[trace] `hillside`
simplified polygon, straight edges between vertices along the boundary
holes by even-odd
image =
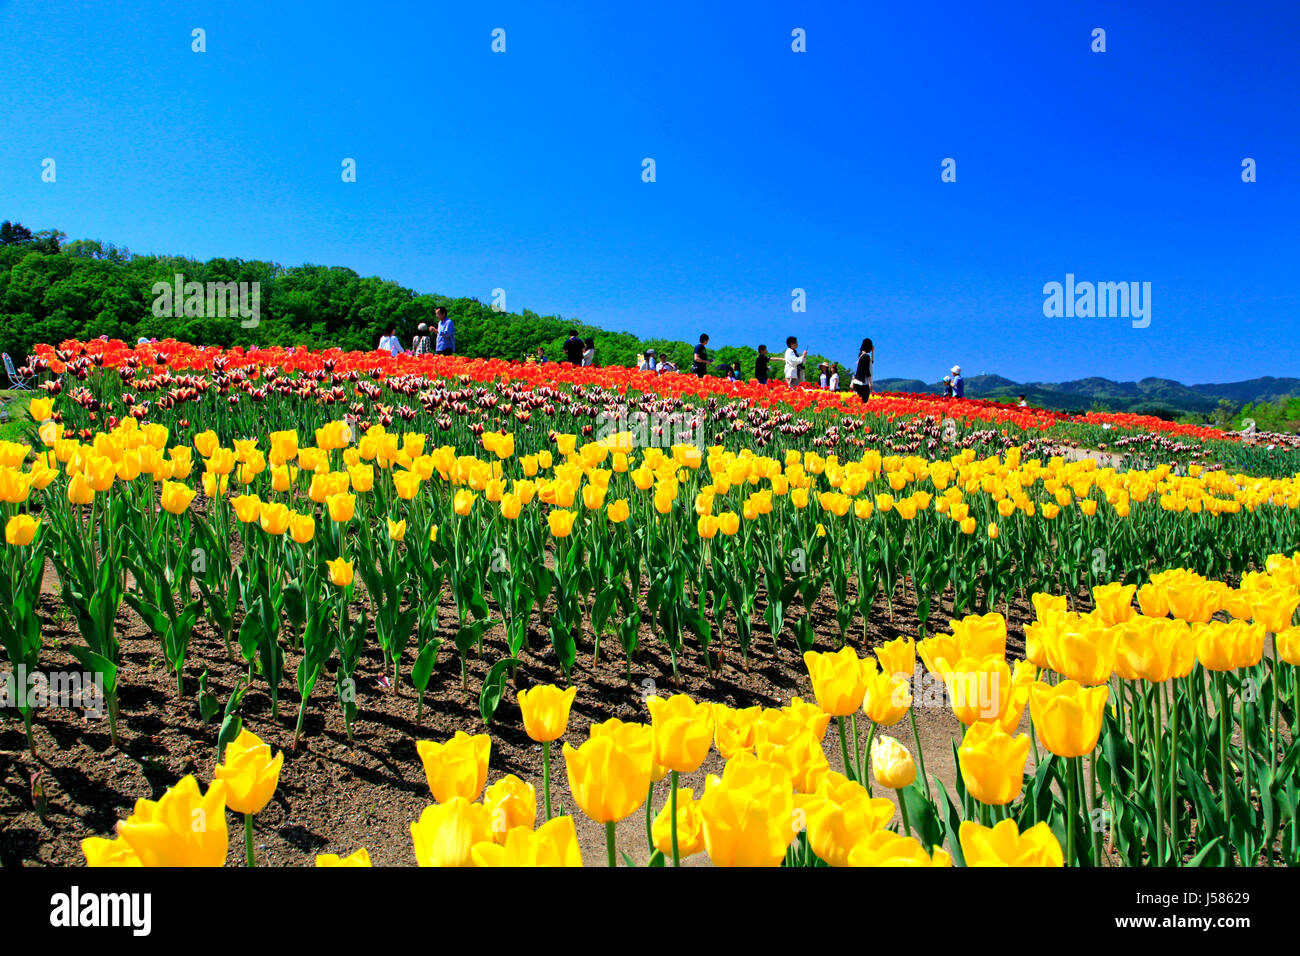
[[[393,281],[361,276],[349,268],[308,264],[291,268],[265,261],[218,258],[202,261],[174,256],[142,255],[96,240],[69,240],[56,230],[33,233],[20,224],[0,223],[0,349],[21,362],[37,343],[106,336],[130,342],[140,337],[167,338],[222,347],[285,345],[356,350],[374,349],[391,322],[403,343],[409,344],[419,323],[436,326],[435,308],[445,306],[456,325],[456,352],[463,355],[521,360],[535,355],[539,346],[551,361],[563,357],[561,347],[570,328],[596,340],[596,362],[602,365],[634,366],[637,355],[649,348],[687,370],[696,340],[646,339],[554,315],[497,311],[479,299],[418,293]],[[164,315],[155,315],[155,284],[172,285],[179,274],[187,284],[246,283],[249,312],[253,312],[251,288],[255,282],[259,291],[255,321],[197,302],[193,311],[178,305]],[[739,364],[744,377],[752,379],[756,352],[752,346],[727,347],[715,336],[709,347],[715,375],[723,364]]]

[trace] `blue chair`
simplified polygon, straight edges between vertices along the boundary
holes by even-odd
[[[30,390],[31,386],[28,383],[27,379],[19,374],[10,355],[6,351],[3,355],[4,366],[10,382],[10,387],[16,390]]]

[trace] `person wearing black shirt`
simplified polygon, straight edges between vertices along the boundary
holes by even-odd
[[[869,399],[873,382],[874,348],[872,341],[865,337],[861,344],[858,360],[852,383],[852,388],[865,403]]]
[[[700,377],[704,376],[710,363],[706,347],[710,337],[706,334],[702,334],[694,351],[692,370],[694,374]]]
[[[768,381],[769,365],[769,356],[766,345],[759,345],[758,352],[755,362],[755,374],[758,384],[766,385]]]
[[[576,329],[570,329],[568,338],[563,345],[563,349],[568,363],[578,366],[582,364],[583,353],[585,349],[584,341],[579,338]]]

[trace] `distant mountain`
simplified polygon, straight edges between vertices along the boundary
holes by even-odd
[[[1098,376],[1058,383],[1036,382],[1019,383],[998,375],[977,375],[966,378],[966,396],[974,398],[1013,401],[1022,393],[1031,405],[1073,412],[1086,411],[1095,407],[1103,407],[1111,411],[1175,416],[1183,414],[1208,414],[1216,410],[1220,401],[1225,400],[1237,407],[1248,403],[1273,402],[1288,396],[1300,396],[1300,378],[1263,377],[1241,382],[1189,385],[1173,380],[1153,377],[1134,382],[1118,382]],[[876,378],[875,385],[878,390],[942,394],[943,382],[927,383],[916,379]]]

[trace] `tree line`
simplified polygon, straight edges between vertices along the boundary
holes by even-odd
[[[443,305],[455,323],[457,354],[524,361],[541,347],[550,361],[559,360],[570,328],[596,340],[596,364],[631,367],[648,348],[688,371],[695,340],[645,339],[551,314],[499,312],[479,299],[418,293],[393,281],[363,276],[346,267],[311,265],[289,267],[258,260],[214,258],[205,262],[178,256],[136,255],[126,248],[87,239],[69,241],[57,229],[34,233],[19,223],[0,223],[0,347],[20,364],[36,344],[105,336],[129,342],[145,337],[219,346],[296,346],[320,349],[371,350],[392,323],[404,343],[409,343],[419,323],[436,327],[435,309]],[[258,321],[253,326],[236,316],[154,314],[156,283],[173,284],[178,273],[186,283],[256,283],[260,293]],[[743,378],[753,378],[756,349],[749,346],[724,346],[711,351],[713,375],[724,365],[739,364]],[[776,379],[784,343],[768,343]],[[823,357],[809,355],[809,376]]]

